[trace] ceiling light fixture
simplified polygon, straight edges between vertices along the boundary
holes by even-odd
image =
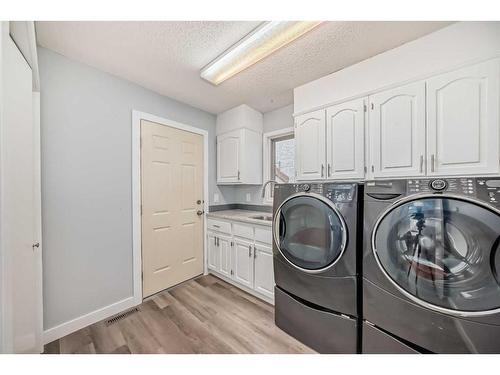
[[[200,73],[201,77],[215,85],[217,85],[263,59],[280,48],[288,44],[317,26],[322,22],[316,21],[272,21],[263,23],[237,43],[231,47],[202,69]]]

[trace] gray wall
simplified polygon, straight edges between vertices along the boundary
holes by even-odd
[[[289,105],[264,114],[263,119],[264,129],[264,133],[273,131],[289,127],[293,127],[293,104]],[[231,197],[234,203],[262,204],[261,192],[262,186],[231,186],[229,187],[223,187],[226,197]],[[250,194],[250,201],[246,201],[246,193]]]
[[[214,192],[219,192],[221,203],[233,201],[232,191],[220,192],[215,182],[215,116],[187,105],[154,93],[137,85],[68,59],[47,49],[38,48],[41,83],[41,121],[43,246],[44,329],[48,329],[131,296],[133,291],[132,268],[131,162],[131,110],[136,109],[204,129],[209,131],[209,187],[211,200]]]

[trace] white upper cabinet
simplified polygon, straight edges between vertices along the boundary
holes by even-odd
[[[237,130],[221,135],[217,137],[217,183],[228,183],[239,182],[241,177],[240,166],[240,160],[242,135],[240,130]]]
[[[369,123],[371,164],[370,167],[372,177],[420,176],[425,174],[425,82],[418,82],[382,92],[370,96]]]
[[[361,98],[330,107],[326,110],[326,145],[327,155],[326,178],[331,179],[360,179],[364,177],[364,137],[365,115],[365,99]]]
[[[296,156],[297,176],[297,180],[316,180],[325,178],[326,157],[325,148],[325,109],[298,116],[295,119]]]
[[[261,113],[245,105],[241,105],[218,115],[216,127],[217,137],[217,184],[262,184],[262,136],[263,118]]]
[[[500,102],[499,91],[499,59],[486,62],[438,76],[427,80],[427,124],[428,140],[427,144],[428,164],[428,175],[459,175],[499,173],[499,106]]]

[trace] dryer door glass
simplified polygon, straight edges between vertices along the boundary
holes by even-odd
[[[398,205],[383,216],[375,230],[373,239],[375,256],[386,275],[418,302],[422,300],[427,307],[436,307],[463,312],[484,312],[500,308],[500,287],[497,276],[497,251],[500,239],[500,215],[480,205],[456,198],[443,196],[422,198]]]
[[[279,217],[279,250],[286,259],[294,265],[305,270],[322,270],[332,265],[341,255],[345,247],[346,240],[345,225],[338,212],[327,203],[317,198],[310,196],[299,196],[286,201],[281,207]]]

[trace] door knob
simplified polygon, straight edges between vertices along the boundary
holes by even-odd
[[[203,215],[204,211],[200,210],[199,210],[196,212],[198,216],[199,216]]]
[[[35,248],[39,248],[40,246],[39,242],[35,243],[32,245],[33,250],[35,250]]]
[[[197,202],[196,202],[198,205],[202,203],[202,201],[201,200],[197,200]]]

